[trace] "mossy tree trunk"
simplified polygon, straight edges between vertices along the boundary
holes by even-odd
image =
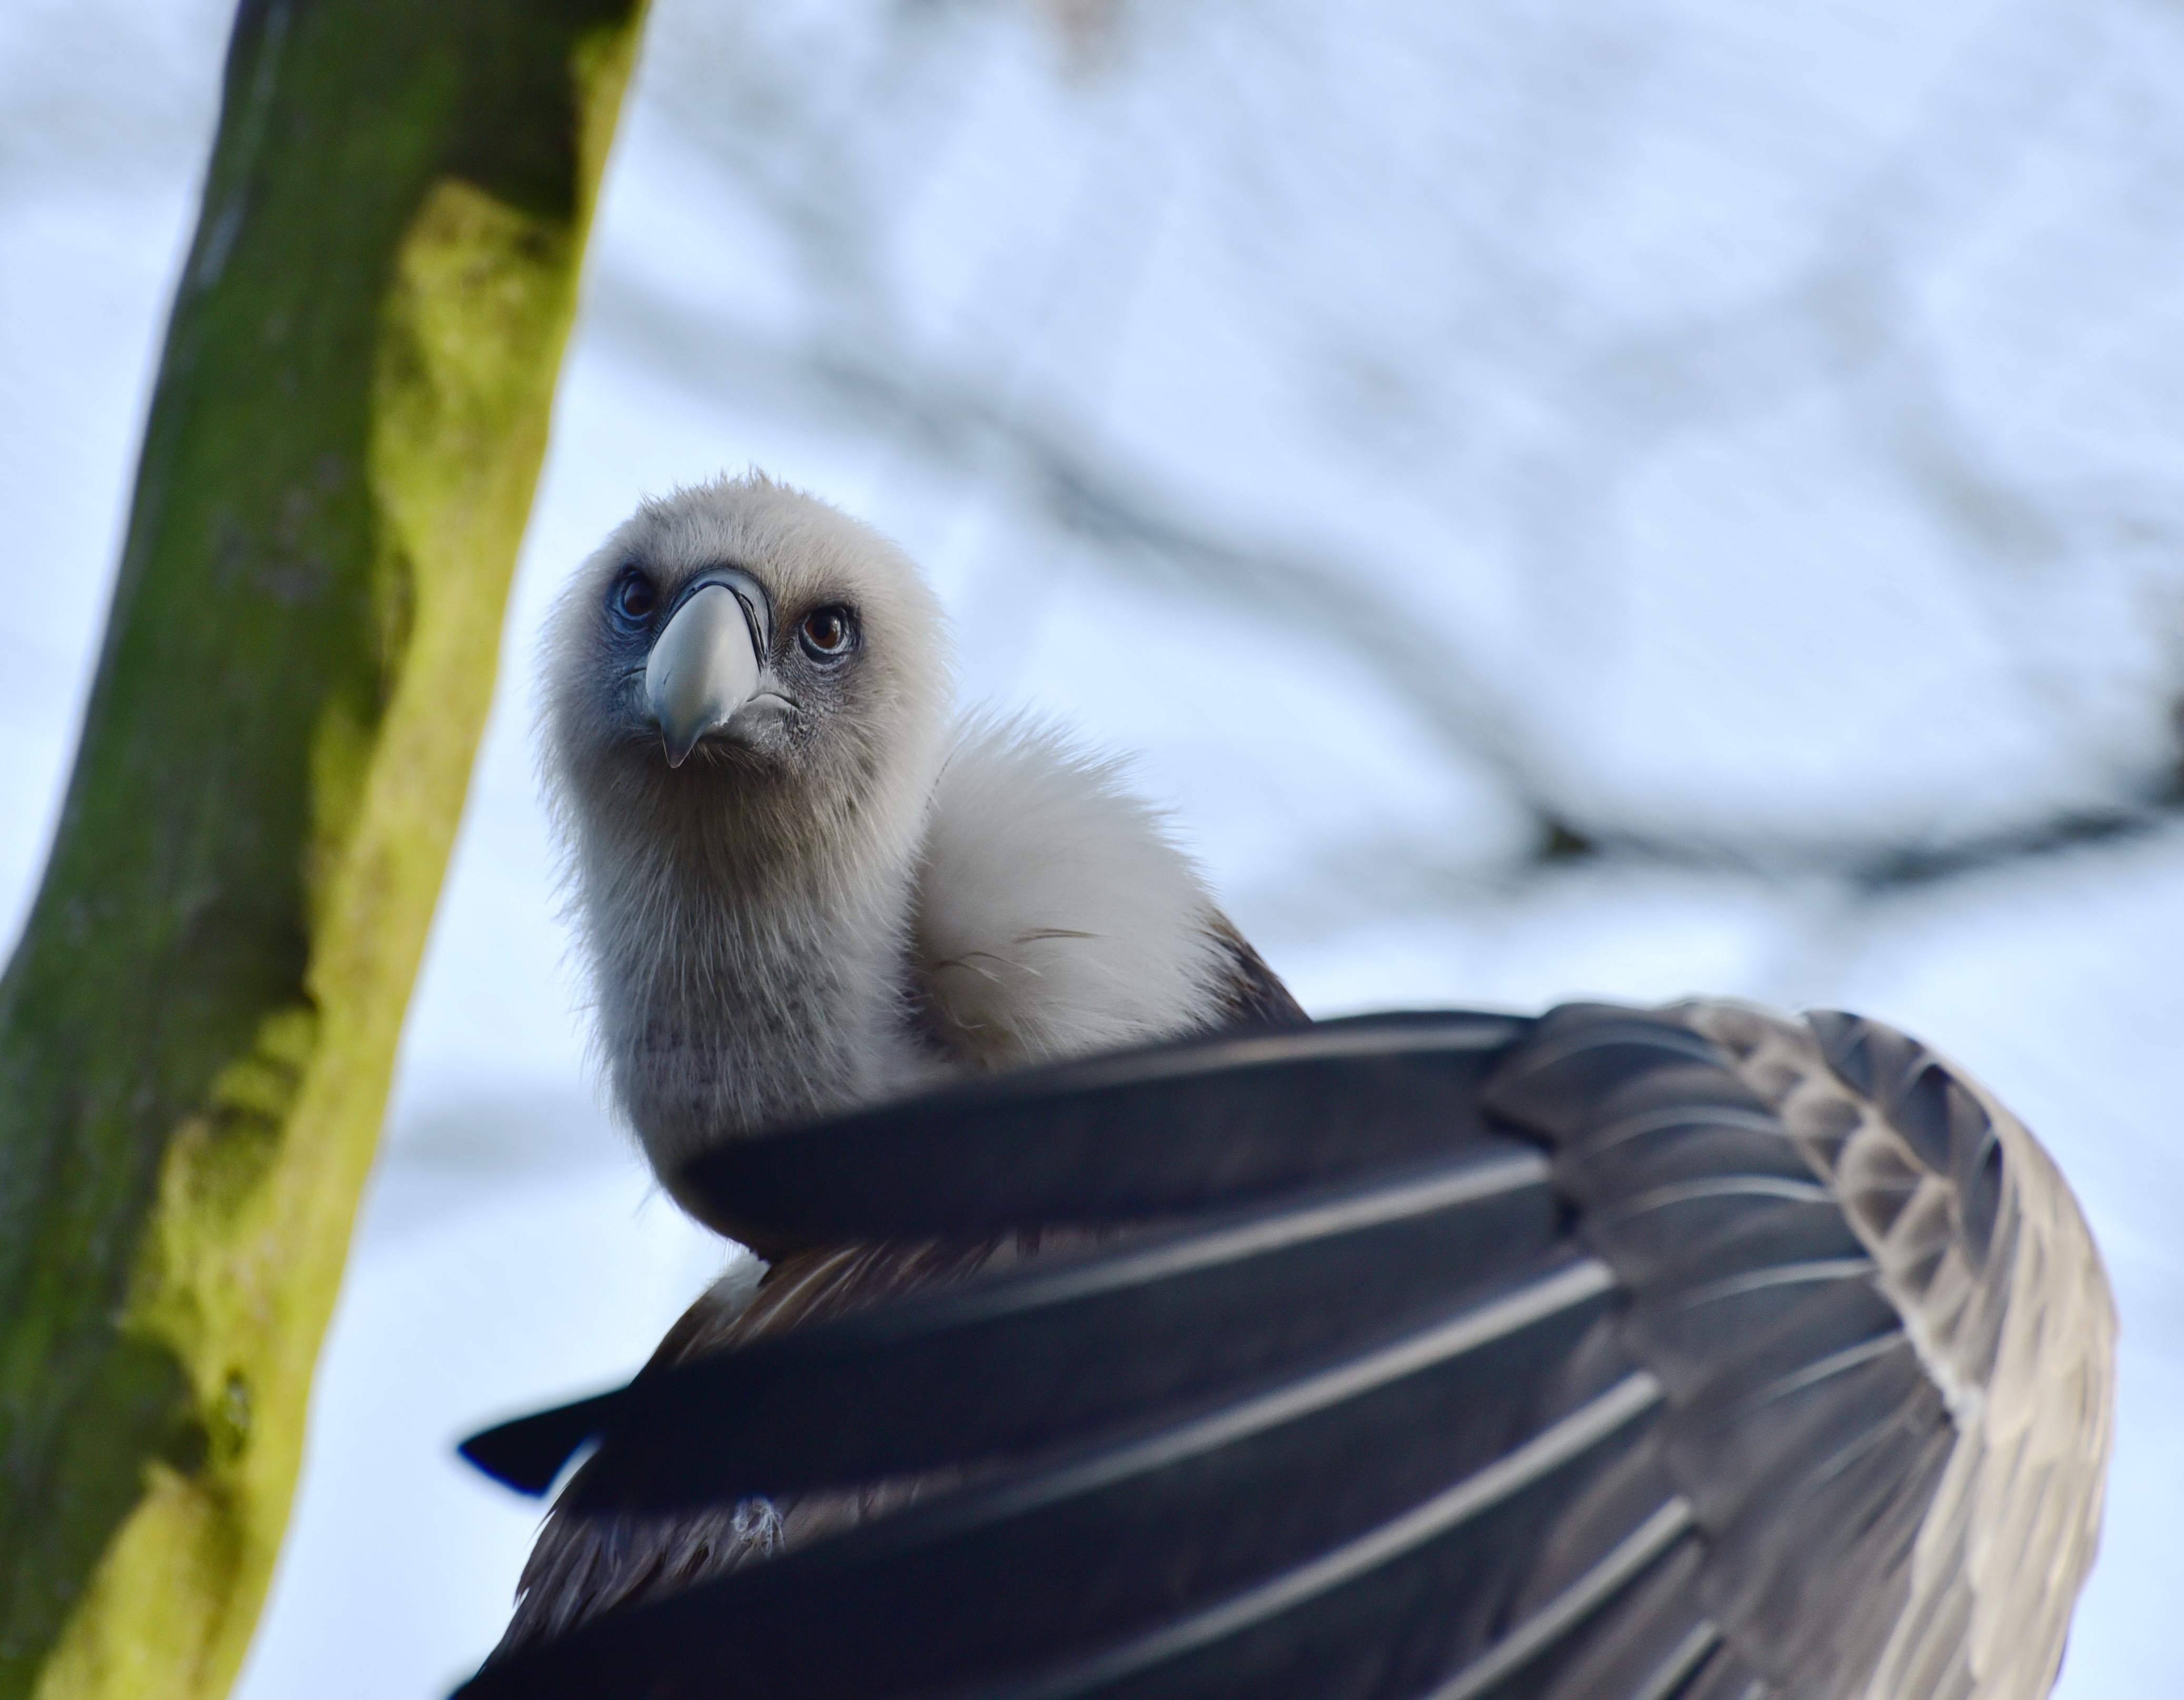
[[[488,705],[507,585],[538,471],[589,212],[637,40],[642,0],[245,0],[236,25],[200,223],[174,306],[109,623],[57,841],[26,929],[0,987],[0,1696],[217,1696],[234,1678],[267,1584],[297,1474],[309,1384],[382,1116],[393,1051]]]

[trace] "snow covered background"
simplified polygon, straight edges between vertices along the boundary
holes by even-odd
[[[2103,1238],[2124,1312],[2123,1405],[2105,1553],[2082,1602],[2061,1692],[2075,1700],[2174,1693],[2173,1590],[2184,1556],[2184,839],[2178,772],[2184,621],[2184,10],[2151,0],[1836,0],[1827,6],[1633,0],[1207,0],[1131,6],[1093,0],[660,0],[613,164],[470,807],[409,1024],[384,1148],[324,1359],[298,1513],[242,1693],[425,1700],[471,1669],[498,1633],[536,1510],[459,1469],[451,1442],[483,1420],[625,1374],[724,1254],[651,1193],[592,1094],[528,760],[534,630],[560,577],[644,493],[755,461],[868,516],[928,563],[954,611],[971,692],[1049,709],[1141,761],[1245,929],[1318,1012],[1436,1001],[1530,1008],[1574,993],[1652,1000],[1696,990],[1860,1009],[1916,1030],[1992,1083],[2057,1151]],[[0,42],[0,930],[20,924],[55,816],[115,557],[142,415],[214,112],[227,8],[212,0],[10,0]]]

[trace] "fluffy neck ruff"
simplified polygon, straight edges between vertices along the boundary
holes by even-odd
[[[889,797],[866,793],[831,810],[816,810],[796,790],[729,757],[694,761],[681,773],[625,771],[604,788],[572,788],[589,805],[571,813],[573,903],[593,970],[601,1046],[616,1097],[663,1182],[681,1202],[677,1172],[694,1154],[727,1137],[818,1116],[910,1085],[925,1071],[905,1014],[908,938],[923,805],[900,773]]]

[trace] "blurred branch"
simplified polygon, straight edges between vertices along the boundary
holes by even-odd
[[[2087,701],[2086,649],[2054,621],[2064,586],[2092,579],[2083,610],[2136,578],[2142,631],[2174,622],[2179,519],[2148,435],[2124,453],[2083,403],[2102,358],[2070,314],[2036,315],[2036,343],[2014,348],[1997,306],[2027,307],[2028,265],[2059,251],[2022,187],[2062,166],[2094,174],[2071,229],[2098,242],[2143,226],[2108,198],[2159,176],[2144,150],[2068,141],[2080,103],[2110,101],[2096,45],[2058,36],[2037,11],[1982,20],[1907,97],[1900,125],[1808,127],[1740,106],[1683,108],[1677,35],[1511,31],[1520,9],[1490,7],[1429,50],[1499,118],[1423,133],[1374,47],[1332,70],[1318,14],[1256,14],[1163,37],[1130,71],[1134,116],[1054,87],[1044,114],[965,119],[962,89],[1022,72],[1017,37],[944,6],[897,14],[854,56],[806,30],[718,13],[684,32],[653,94],[708,207],[787,290],[754,295],[638,258],[602,282],[598,324],[637,365],[755,414],[878,441],[1033,510],[1048,534],[1084,539],[1104,575],[1251,610],[1368,670],[1464,774],[1482,773],[1532,826],[1479,853],[1450,844],[1453,877],[1507,887],[1577,867],[1641,865],[1830,880],[1854,895],[1942,882],[2164,828],[2178,817],[2175,750],[2153,717],[2184,661],[2125,656],[2129,725]],[[1908,588],[1947,587],[1956,618],[1992,626],[1992,674],[2080,748],[2044,750],[2025,784],[1992,773],[1907,782],[1902,763],[1866,794],[1839,771],[1785,811],[1605,773],[1603,728],[1566,712],[1633,603],[1633,550],[1658,547],[1663,507],[1708,491],[1690,535],[1699,561],[1774,492],[1742,499],[1735,471],[1797,475],[1833,449],[1825,474],[1880,520],[1873,558],[1903,550]],[[1497,619],[1521,607],[1529,633],[1424,619],[1344,514],[1308,538],[1202,502],[1156,450],[1133,459],[1070,415],[1097,413],[1125,346],[1134,362],[1178,352],[1217,389],[1227,374],[1279,413],[1254,442],[1331,462],[1335,485],[1422,509],[1501,566]],[[1722,173],[1718,203],[1635,165],[1659,145]],[[1838,512],[1807,488],[1806,526],[1783,528],[1778,590]],[[1834,641],[1891,615],[1891,585],[1875,581],[1866,609],[1822,599]],[[986,148],[1022,144],[1027,160],[962,167],[966,124]],[[2092,426],[2083,454],[2042,449],[2066,417]],[[1148,279],[1145,230],[1190,226]],[[2152,309],[2153,286],[2136,284],[2085,296]],[[1779,626],[1785,676],[1823,685]],[[1774,213],[1728,231],[1756,186]],[[1221,430],[1217,393],[1182,409]],[[1230,63],[1216,92],[1190,81],[1204,64]],[[1797,204],[1793,236],[1769,222]]]
[[[791,413],[821,409],[830,423],[901,445],[954,471],[1001,467],[1010,488],[1028,493],[1050,524],[1103,545],[1109,560],[1154,587],[1218,594],[1351,652],[1374,671],[1388,676],[1454,751],[1486,768],[1539,813],[1546,808],[1535,789],[1543,764],[1508,711],[1483,684],[1484,669],[1449,651],[1450,635],[1418,621],[1334,551],[1308,553],[1251,546],[1194,525],[1138,483],[973,385],[832,344],[790,347],[707,319],[610,270],[599,278],[592,322],[618,348],[676,382]]]
[[[1648,834],[1611,828],[1589,833],[1552,819],[1532,863],[1538,869],[1578,861],[1613,861],[1700,871],[1716,870],[1791,878],[1823,877],[1838,880],[1859,896],[1875,897],[1961,878],[2098,845],[2111,845],[2154,834],[2184,819],[2184,790],[2166,778],[2136,790],[2109,807],[2057,809],[1997,831],[1931,842],[1749,840],[1736,844],[1690,835]]]
[[[1596,817],[1558,793],[1551,761],[1454,633],[1427,625],[1334,549],[1302,552],[1252,545],[1191,523],[1142,484],[973,384],[883,354],[835,343],[792,344],[749,334],[610,271],[599,280],[596,323],[621,351],[674,381],[788,415],[820,413],[827,423],[902,446],[954,472],[999,470],[1007,488],[1028,494],[1050,526],[1099,544],[1105,561],[1156,588],[1217,594],[1349,652],[1429,723],[1450,754],[1490,773],[1536,824],[1531,857],[1495,883],[1540,877],[1579,861],[1831,878],[1866,896],[1957,878],[2094,844],[2150,833],[2184,817],[2184,787],[2174,753],[2151,771],[2118,778],[2105,798],[2059,804],[1999,827],[1926,840],[1873,833],[1797,836],[1663,832]]]
[[[397,1037],[488,706],[506,588],[538,472],[591,207],[635,45],[641,0],[246,1],[237,20],[200,222],[173,310],[105,643],[58,833],[33,912],[0,989],[0,1697],[224,1693],[245,1651],[289,1509],[313,1362],[342,1273],[351,1216],[370,1162]]]

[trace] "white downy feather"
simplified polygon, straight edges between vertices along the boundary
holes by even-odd
[[[936,785],[916,899],[914,943],[935,1032],[944,1044],[988,1069],[1043,1062],[1169,1037],[1209,1025],[1219,1018],[1221,977],[1229,966],[1214,931],[1217,913],[1195,865],[1170,837],[1162,814],[1125,787],[1123,762],[1088,753],[1045,722],[981,715],[962,724]]]

